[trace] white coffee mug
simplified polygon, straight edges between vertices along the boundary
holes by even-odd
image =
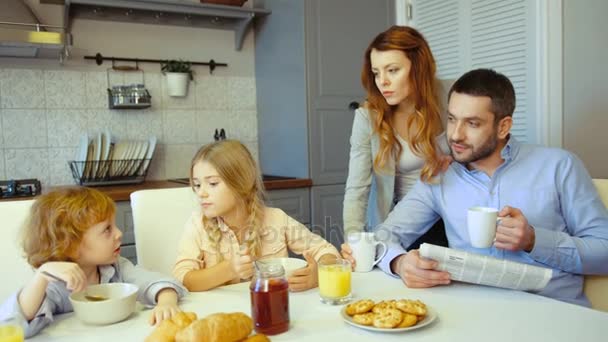
[[[487,207],[473,207],[468,209],[467,218],[467,224],[471,245],[476,248],[488,248],[492,246],[495,238],[496,232],[497,222],[499,218],[498,215],[499,209]]]
[[[357,232],[348,234],[347,241],[352,250],[352,255],[355,260],[355,272],[368,272],[372,270],[373,266],[377,264],[387,252],[387,245],[383,242],[376,240],[373,232]],[[377,254],[376,252],[379,245],[382,246],[382,252]]]

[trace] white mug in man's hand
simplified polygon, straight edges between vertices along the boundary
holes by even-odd
[[[383,242],[376,240],[373,232],[358,232],[354,233],[349,233],[347,237],[347,241],[352,251],[352,255],[355,260],[355,272],[367,272],[371,271],[374,265],[375,265],[383,258],[387,251],[387,245]],[[381,253],[377,253],[377,245],[382,247]]]
[[[495,238],[497,225],[500,218],[498,216],[499,209],[487,207],[473,207],[468,209],[467,218],[467,224],[471,245],[476,248],[488,248],[492,246]]]

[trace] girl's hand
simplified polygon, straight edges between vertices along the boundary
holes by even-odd
[[[252,277],[254,269],[253,265],[253,261],[249,253],[249,249],[245,247],[237,254],[232,257],[231,261],[231,265],[233,270],[235,274],[239,276],[240,279],[248,279]]]
[[[309,251],[304,252],[304,257],[308,264],[306,267],[299,269],[295,270],[289,278],[288,281],[290,290],[295,292],[307,290],[318,286],[318,278],[317,263],[314,258]]]
[[[149,321],[150,325],[158,325],[163,321],[171,318],[181,311],[178,305],[178,297],[177,293],[174,289],[170,288],[166,288],[158,292],[157,299],[157,304],[154,308],[150,316]]]
[[[352,254],[352,250],[348,243],[343,243],[341,246],[341,251],[340,251],[342,258],[348,260],[350,263],[352,267],[352,271],[354,271],[355,270],[356,262]]]
[[[47,262],[37,269],[37,274],[43,277],[46,281],[53,282],[58,280],[43,273],[46,272],[66,282],[67,289],[76,292],[84,290],[88,284],[85,274],[78,264],[71,262]]]

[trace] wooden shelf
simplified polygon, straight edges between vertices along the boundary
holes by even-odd
[[[185,1],[173,2],[166,0],[65,0],[65,11],[66,31],[70,33],[72,21],[76,19],[82,19],[104,21],[117,21],[121,22],[206,28],[230,30],[235,31],[235,49],[240,50],[247,32],[250,28],[255,18],[265,16],[272,12],[259,8],[252,8],[198,3]]]

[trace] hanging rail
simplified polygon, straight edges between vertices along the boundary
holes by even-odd
[[[118,57],[105,57],[98,53],[94,56],[84,56],[84,59],[91,60],[95,60],[97,65],[101,65],[104,60],[110,61],[114,64],[115,61],[133,62],[137,63],[141,62],[150,63],[164,63],[169,60],[151,59],[130,58]],[[193,65],[198,65],[209,66],[209,71],[211,75],[216,67],[226,67],[229,65],[226,63],[217,63],[212,59],[208,62],[189,62]]]

